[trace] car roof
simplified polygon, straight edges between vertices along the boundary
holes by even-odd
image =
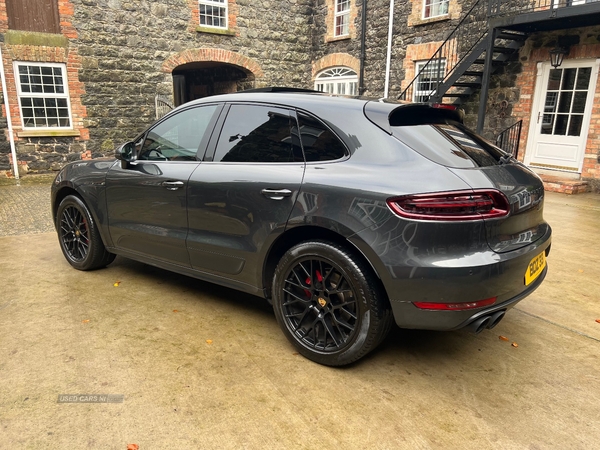
[[[392,133],[391,126],[422,123],[429,121],[436,122],[449,120],[462,122],[462,116],[456,111],[437,108],[421,103],[412,103],[387,99],[377,99],[362,97],[337,96],[322,92],[291,88],[264,88],[225,94],[221,94],[202,98],[185,104],[186,107],[217,102],[238,102],[267,103],[284,107],[293,107],[312,112],[321,117],[325,111],[334,111],[337,115],[351,111],[363,113],[370,121],[388,133]]]

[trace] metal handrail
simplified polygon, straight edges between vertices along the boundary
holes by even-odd
[[[425,94],[430,98],[434,95],[439,87],[454,69],[487,34],[487,17],[489,5],[487,0],[477,0],[475,3],[463,17],[455,28],[445,40],[434,54],[421,69],[399,96],[400,99],[412,101],[415,85],[417,81],[423,73],[437,73],[436,79],[429,81],[430,85],[429,94]],[[445,73],[442,73],[442,68],[445,64]],[[468,27],[468,25],[476,25],[473,27]],[[433,71],[429,70],[433,67]]]
[[[496,139],[496,145],[514,157],[517,158],[519,146],[522,127],[522,119],[514,124],[507,128],[498,135]]]
[[[161,118],[174,108],[174,106],[171,102],[171,97],[163,95],[156,95],[155,100],[155,106],[156,118],[157,120]]]
[[[582,4],[597,2],[600,0],[586,0],[585,2],[581,3],[577,0],[489,0],[489,16],[494,17],[519,14],[524,13],[536,12],[568,7],[576,7]]]

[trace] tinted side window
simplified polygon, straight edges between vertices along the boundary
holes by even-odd
[[[323,123],[305,114],[299,113],[298,115],[300,134],[305,156],[307,162],[314,161],[327,161],[339,159],[345,156],[346,150],[344,145]]]
[[[150,130],[146,136],[138,158],[142,160],[183,161],[196,161],[199,147],[213,115],[217,109],[217,105],[209,105],[185,110],[165,120]]]
[[[292,139],[292,129],[295,125],[288,110],[271,107],[255,105],[232,105],[225,121],[218,143],[214,159],[215,162],[275,162],[279,163],[286,162],[303,161],[301,149],[297,144],[297,139]]]

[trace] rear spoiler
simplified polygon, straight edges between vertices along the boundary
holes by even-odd
[[[442,105],[438,106],[420,103],[403,104],[389,103],[374,101],[368,101],[364,107],[364,114],[370,121],[391,135],[392,133],[391,127],[400,126],[435,124],[442,124],[450,122],[456,122],[463,123],[463,114],[460,110],[448,108],[449,105]]]

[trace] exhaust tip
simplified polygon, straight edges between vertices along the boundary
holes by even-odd
[[[471,333],[477,334],[481,333],[484,329],[488,328],[490,321],[491,317],[489,316],[485,316],[483,317],[478,319],[474,321],[467,326],[467,327]]]
[[[490,320],[487,325],[487,328],[491,330],[492,329],[502,320],[506,312],[506,311],[502,310],[497,312],[490,317]]]

